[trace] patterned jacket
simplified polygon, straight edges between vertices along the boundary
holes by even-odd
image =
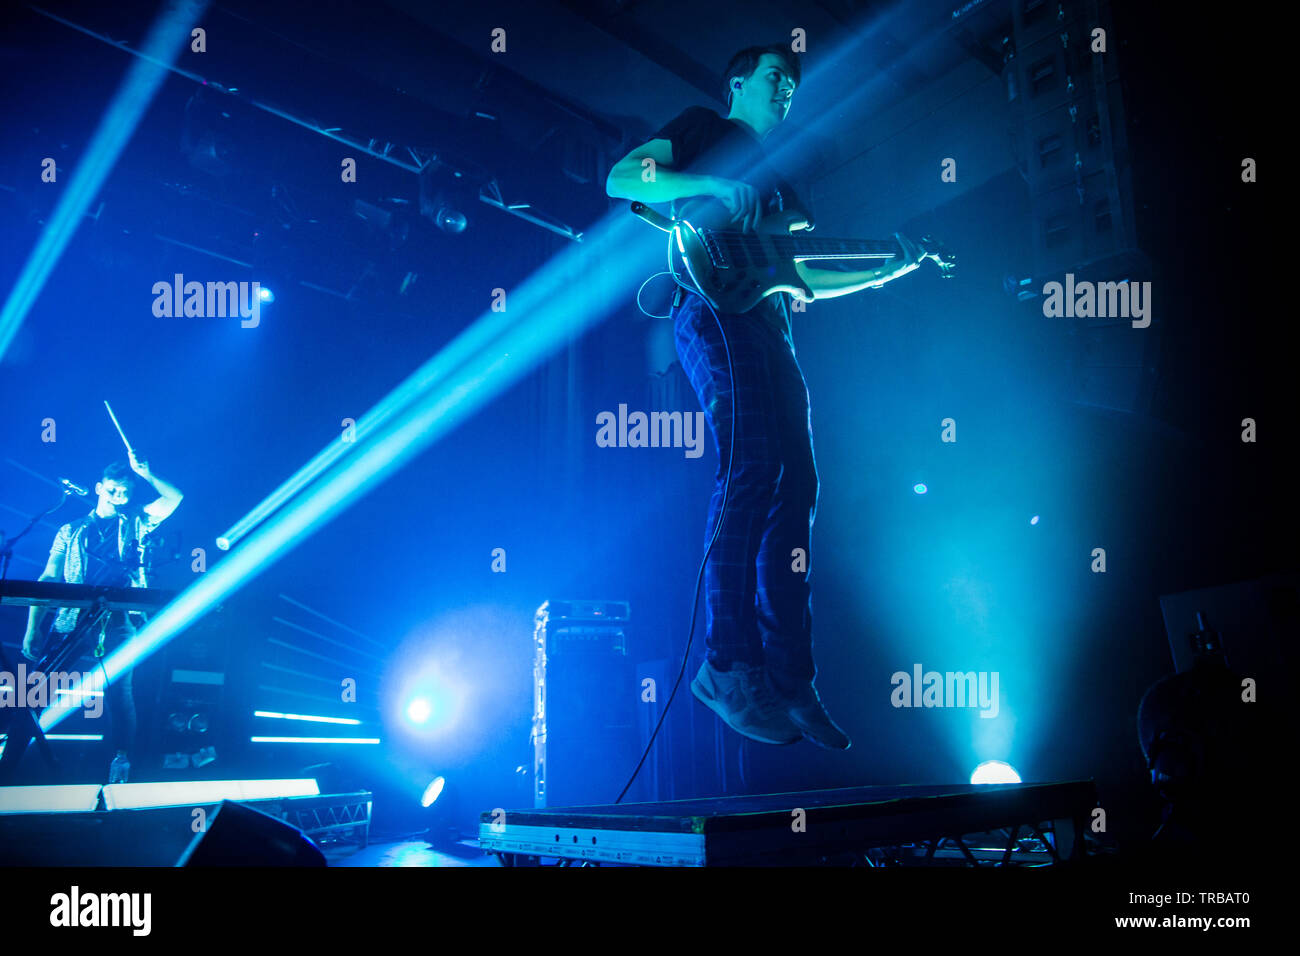
[[[160,519],[141,511],[134,513],[118,513],[118,556],[130,569],[130,587],[147,587],[145,573],[138,556],[146,537],[162,523]],[[95,513],[91,513],[77,522],[65,524],[59,529],[51,549],[51,557],[63,556],[63,580],[68,583],[84,583],[87,547],[85,537]],[[68,633],[74,630],[81,608],[60,608],[53,628],[61,633]]]

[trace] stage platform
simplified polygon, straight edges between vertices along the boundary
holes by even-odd
[[[509,866],[546,862],[683,867],[777,865],[836,865],[895,866],[926,865],[1047,865],[1079,860],[1086,852],[1084,835],[1097,798],[1092,781],[1026,784],[868,787],[677,801],[483,812],[480,817],[479,845]]]
[[[353,852],[367,848],[373,795],[368,791],[321,794],[314,778],[153,782],[132,784],[0,787],[0,866],[173,866],[226,801],[251,808],[300,832],[326,849]]]

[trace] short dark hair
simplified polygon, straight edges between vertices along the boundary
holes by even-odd
[[[135,474],[127,465],[119,461],[107,465],[104,469],[100,481],[113,480],[133,487],[135,483]]]
[[[732,94],[731,78],[737,76],[747,79],[752,76],[764,54],[773,54],[781,57],[787,64],[790,74],[797,84],[801,82],[801,65],[798,55],[790,48],[789,44],[773,44],[765,46],[755,46],[746,48],[734,54],[727,66],[723,76],[725,101],[730,107]]]

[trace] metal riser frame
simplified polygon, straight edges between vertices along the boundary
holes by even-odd
[[[1032,795],[988,794],[989,799],[923,800],[808,807],[803,832],[793,831],[788,810],[672,818],[665,809],[668,804],[645,805],[648,818],[659,818],[653,823],[618,820],[593,807],[554,811],[557,820],[551,826],[537,813],[519,812],[520,822],[483,819],[478,844],[510,865],[535,857],[567,861],[652,866],[813,865],[839,862],[872,866],[949,865],[959,859],[970,865],[1008,865],[1032,859],[1033,863],[1079,861],[1085,854],[1086,813],[1095,803],[1095,791],[1075,785],[1037,787]],[[772,798],[783,808],[797,794]],[[995,840],[1001,845],[1001,856],[986,847]],[[1025,844],[1040,848],[1030,854]]]

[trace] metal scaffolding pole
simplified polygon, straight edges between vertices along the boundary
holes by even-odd
[[[237,87],[228,87],[218,82],[147,55],[129,46],[126,41],[115,40],[31,4],[33,11],[115,48],[155,64],[202,86],[235,98],[255,108],[347,146],[376,159],[418,175],[431,165],[443,166],[459,177],[465,178],[464,172],[440,159],[437,152],[374,138],[364,141],[346,135],[337,128],[325,127],[314,121],[294,115],[271,104],[241,93]],[[581,242],[583,234],[561,222],[535,210],[531,203],[505,200],[495,177],[479,187],[478,199],[485,204],[571,240]],[[410,160],[397,155],[403,152]]]

